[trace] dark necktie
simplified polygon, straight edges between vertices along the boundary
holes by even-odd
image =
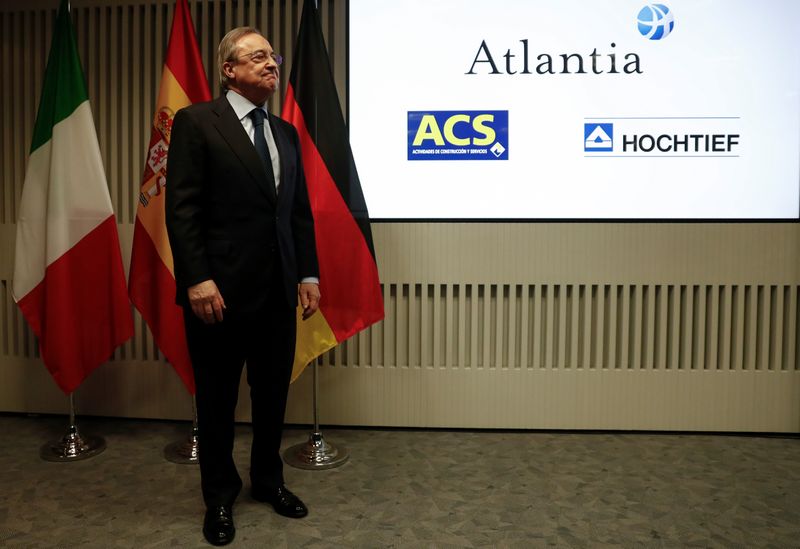
[[[270,186],[272,191],[276,192],[275,182],[271,159],[264,132],[264,124],[266,113],[260,108],[255,108],[248,114],[253,122],[255,131],[254,138],[254,144],[257,152],[262,161],[267,177],[267,181]]]

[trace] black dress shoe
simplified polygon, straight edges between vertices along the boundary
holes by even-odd
[[[210,544],[218,546],[229,544],[234,538],[235,534],[235,530],[232,512],[232,507],[223,505],[209,508],[207,509],[204,520],[203,531],[205,538]]]
[[[252,492],[252,497],[257,501],[271,504],[278,514],[291,518],[303,518],[308,514],[308,510],[304,503],[294,494],[284,486],[274,489],[268,489],[253,487]]]

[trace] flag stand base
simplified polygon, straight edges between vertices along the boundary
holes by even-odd
[[[48,443],[42,446],[40,451],[40,455],[43,460],[57,462],[65,462],[76,461],[90,458],[103,452],[106,448],[105,440],[101,437],[89,436],[81,436],[76,426],[71,424],[66,435],[59,441]]]
[[[164,448],[164,456],[168,461],[179,464],[199,464],[199,458],[197,428],[195,424],[188,439],[171,443]]]
[[[338,447],[326,441],[321,431],[319,421],[319,408],[318,395],[319,389],[318,360],[314,360],[313,365],[313,403],[314,425],[307,441],[290,447],[284,452],[283,456],[286,463],[297,468],[311,470],[322,470],[337,467],[345,463],[349,458],[349,452],[343,447]]]
[[[312,470],[322,470],[337,467],[345,463],[349,458],[349,452],[342,446],[338,447],[326,441],[320,431],[316,431],[311,433],[307,442],[295,445],[287,449],[284,453],[284,459],[286,463],[297,468]]]
[[[89,436],[80,436],[76,422],[74,393],[69,393],[69,425],[67,433],[59,441],[47,443],[40,448],[40,456],[43,460],[57,462],[71,462],[90,458],[103,452],[106,448],[105,440],[101,437]]]
[[[192,427],[190,435],[187,439],[171,443],[164,448],[164,457],[169,461],[178,464],[199,464],[198,426],[196,402],[196,398],[192,394]]]

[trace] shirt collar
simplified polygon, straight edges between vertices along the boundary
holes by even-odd
[[[257,106],[243,96],[232,90],[227,90],[226,97],[237,116],[240,121],[247,117],[254,108],[259,107],[268,115],[268,111],[266,108],[266,104]]]

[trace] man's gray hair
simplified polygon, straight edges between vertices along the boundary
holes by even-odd
[[[223,69],[223,64],[227,61],[232,61],[236,58],[238,51],[237,42],[243,37],[251,34],[264,35],[256,28],[247,26],[245,27],[238,27],[231,30],[223,37],[218,46],[218,60],[219,82],[223,89],[227,89],[229,79]]]

